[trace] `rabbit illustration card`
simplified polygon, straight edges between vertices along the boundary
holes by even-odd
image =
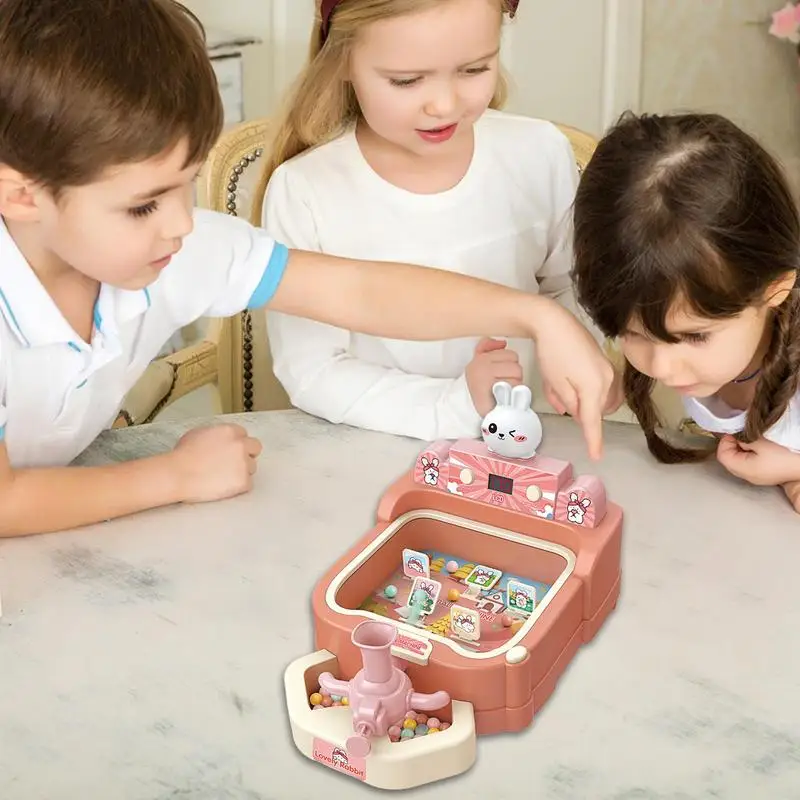
[[[425,616],[431,613],[435,608],[442,586],[440,582],[424,577],[418,577],[413,580],[409,593],[409,597],[413,597],[415,590],[423,590],[428,597],[429,602],[426,602],[421,612],[421,616]]]
[[[480,638],[480,616],[476,610],[457,605],[453,605],[450,610],[450,626],[453,636],[469,641],[478,641]]]
[[[527,616],[533,612],[536,602],[536,587],[510,578],[507,585],[508,611]]]
[[[405,576],[413,579],[420,576],[430,578],[430,557],[425,553],[407,548],[402,553],[403,562],[403,571]]]
[[[512,388],[508,382],[502,381],[494,384],[493,389],[496,405],[483,419],[481,429],[483,439],[489,451],[508,458],[528,459],[535,456],[543,435],[541,421],[531,407],[532,396],[529,388],[521,384]]]
[[[480,591],[488,591],[492,589],[502,576],[502,571],[481,565],[477,565],[464,580],[468,587],[473,587]]]

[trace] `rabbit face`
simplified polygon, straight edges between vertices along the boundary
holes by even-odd
[[[502,456],[514,458],[530,458],[534,456],[542,438],[542,427],[538,415],[530,408],[531,400],[531,393],[528,387],[522,385],[512,388],[508,382],[497,382],[492,389],[497,405],[484,419],[481,428],[483,439],[490,451]]]

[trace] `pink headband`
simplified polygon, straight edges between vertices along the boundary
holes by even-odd
[[[330,21],[334,11],[341,0],[321,0],[320,6],[321,22],[321,42],[326,41],[330,28]],[[509,9],[509,16],[513,18],[518,8],[519,0],[507,0],[507,5]]]

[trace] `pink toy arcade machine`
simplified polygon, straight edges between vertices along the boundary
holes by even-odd
[[[376,524],[319,580],[312,597],[317,650],[291,663],[285,673],[285,690],[294,743],[302,753],[326,767],[376,787],[401,790],[464,773],[475,761],[477,735],[524,730],[555,688],[559,678],[582,644],[592,639],[618,601],[623,511],[606,499],[604,486],[596,475],[574,476],[571,463],[537,454],[542,435],[540,420],[530,408],[530,390],[500,382],[493,387],[498,406],[483,420],[482,440],[437,441],[419,453],[413,468],[390,487],[379,502]]]

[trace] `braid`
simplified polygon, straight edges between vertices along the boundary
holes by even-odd
[[[770,344],[765,358],[753,401],[748,412],[745,428],[740,437],[743,441],[752,442],[757,440],[783,416],[792,398],[796,394],[800,380],[800,292],[793,290],[787,299],[775,310]]]
[[[655,380],[635,369],[630,363],[626,361],[623,379],[624,392],[628,406],[635,415],[644,433],[649,450],[659,462],[671,464],[703,461],[715,450],[707,449],[678,448],[672,445],[659,436],[657,430],[661,425],[652,396]]]

